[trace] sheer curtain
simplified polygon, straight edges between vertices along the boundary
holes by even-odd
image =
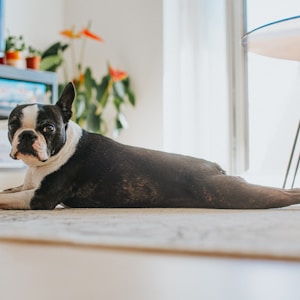
[[[232,137],[233,129],[233,112],[232,93],[234,93],[234,86],[232,78],[232,63],[229,58],[228,37],[228,5],[233,1],[219,0],[164,0],[164,121],[164,142],[165,150],[200,157],[217,162],[227,170],[232,170],[232,156],[235,141]],[[237,44],[241,43],[238,37]]]

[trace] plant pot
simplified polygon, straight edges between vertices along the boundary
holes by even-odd
[[[39,56],[33,56],[31,57],[27,57],[26,60],[26,67],[32,69],[38,70],[40,67],[41,57]]]
[[[5,54],[5,60],[7,65],[13,66],[19,68],[24,68],[24,62],[23,53],[20,51],[7,51]]]

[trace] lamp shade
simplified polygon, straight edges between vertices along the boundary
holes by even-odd
[[[242,41],[242,45],[250,52],[266,56],[271,57],[290,60],[300,61],[300,16],[295,16],[290,18],[284,19],[261,26],[249,32],[243,36]]]

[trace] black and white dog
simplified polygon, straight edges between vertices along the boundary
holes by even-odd
[[[173,208],[177,207],[188,208],[236,208],[244,209],[280,207],[300,203],[300,189],[285,190],[254,185],[248,183],[238,177],[228,176],[217,164],[200,159],[123,145],[103,136],[87,132],[70,120],[72,113],[72,105],[75,95],[73,84],[68,83],[56,105],[50,105],[30,104],[17,106],[10,115],[8,123],[9,137],[12,147],[10,156],[14,159],[21,159],[29,166],[22,186],[3,191],[0,195],[0,208],[7,209],[54,209],[59,203],[69,207],[102,208],[137,208],[158,207]]]

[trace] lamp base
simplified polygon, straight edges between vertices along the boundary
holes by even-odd
[[[294,160],[296,151],[295,152],[298,143],[300,130],[300,122],[299,120],[298,126],[295,137],[291,153],[287,168],[285,176],[283,185],[283,189],[285,189],[287,185],[288,178],[290,177],[292,166],[292,164]],[[291,186],[290,188],[293,188],[295,183],[295,181],[298,171],[300,163],[300,154],[299,152],[298,157],[295,167],[294,172],[292,179]]]

